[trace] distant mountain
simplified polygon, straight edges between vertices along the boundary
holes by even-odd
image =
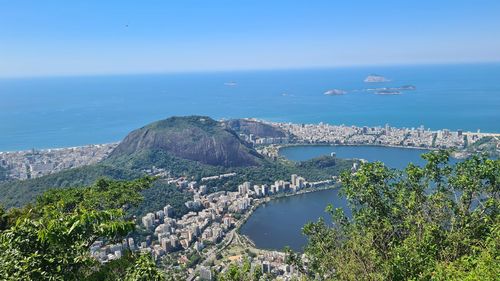
[[[226,125],[226,127],[234,131],[239,134],[243,134],[248,135],[252,134],[256,137],[262,138],[269,137],[277,138],[278,137],[286,137],[287,133],[280,129],[271,125],[256,121],[252,120],[244,119],[233,119],[222,122]]]
[[[133,159],[135,155],[141,155],[142,161],[147,163],[144,158],[144,154],[164,153],[177,158],[194,161],[204,164],[215,166],[230,167],[236,167],[257,166],[262,164],[263,157],[259,154],[247,143],[241,140],[236,133],[223,123],[214,120],[209,117],[203,116],[190,116],[186,117],[173,117],[152,123],[146,126],[131,132],[115,149],[110,155],[107,162],[122,158]]]

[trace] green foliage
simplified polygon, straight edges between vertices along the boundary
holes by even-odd
[[[152,178],[143,178],[132,182],[114,181],[102,179],[97,181],[94,185],[86,188],[73,188],[51,191],[45,194],[39,199],[34,207],[28,206],[23,209],[9,214],[11,221],[16,214],[15,222],[7,225],[6,229],[0,232],[0,280],[71,280],[94,279],[106,272],[111,274],[104,279],[111,280],[121,280],[123,276],[118,279],[119,271],[101,266],[90,254],[89,248],[97,239],[104,239],[110,241],[121,239],[135,229],[135,222],[126,218],[123,207],[136,204],[141,200],[140,192],[151,184]],[[140,269],[144,262],[139,258],[138,263]]]
[[[189,256],[189,260],[187,264],[186,265],[187,268],[190,268],[195,266],[201,261],[201,257],[196,251]]]
[[[163,273],[159,272],[157,268],[150,255],[144,254],[138,257],[134,265],[128,268],[125,278],[122,280],[129,281],[161,281],[166,280],[166,276]]]
[[[63,171],[57,173],[34,179],[21,181],[17,181],[0,184],[0,189],[2,193],[0,197],[0,203],[7,207],[21,207],[26,204],[34,201],[36,197],[40,195],[49,189],[67,187],[78,187],[90,185],[98,179],[104,177],[119,180],[130,180],[140,177],[141,173],[136,172],[124,169],[119,166],[113,166],[102,164],[97,164]]]
[[[472,153],[476,153],[480,152],[485,153],[491,157],[496,157],[496,158],[500,157],[500,150],[497,148],[500,143],[500,138],[491,136],[485,136],[487,137],[483,137],[477,141],[467,147],[467,151]]]
[[[213,166],[190,160],[180,158],[172,155],[166,151],[160,149],[156,150],[150,149],[152,150],[145,150],[137,151],[132,154],[128,154],[112,157],[103,162],[111,166],[122,167],[130,170],[139,171],[145,169],[149,169],[153,166],[164,169],[170,172],[171,175],[175,177],[188,176],[194,179],[199,179],[202,177],[210,176],[222,173],[227,169],[219,166]]]
[[[490,236],[486,240],[484,247],[473,246],[471,255],[467,255],[451,263],[443,262],[438,264],[434,273],[433,278],[435,280],[464,280],[468,281],[477,280],[491,281],[498,280],[500,273],[500,227],[497,223],[494,227]]]
[[[133,254],[129,251],[124,251],[122,258],[109,261],[106,263],[98,266],[98,270],[95,271],[85,278],[90,281],[109,280],[123,280],[123,279],[127,272],[127,270],[135,265],[137,258],[137,256]]]
[[[0,205],[0,231],[5,230],[7,228],[8,222],[8,213],[7,215],[6,211],[2,205]]]
[[[245,260],[240,264],[231,264],[226,272],[219,274],[216,279],[220,281],[256,281],[261,280],[264,276],[260,267],[257,267],[252,270],[250,260]],[[270,280],[266,278],[265,280]]]
[[[179,217],[188,212],[188,210],[184,203],[192,199],[193,194],[186,191],[181,191],[177,186],[163,182],[162,180],[158,180],[153,183],[151,187],[142,191],[141,194],[145,199],[137,206],[130,209],[129,213],[139,217],[146,213],[163,209],[167,204],[171,205],[174,211],[174,216]]]
[[[305,225],[304,232],[310,239],[304,251],[308,257],[307,267],[310,276],[322,280],[495,280],[499,270],[499,253],[500,161],[476,156],[452,166],[448,164],[449,153],[442,151],[422,155],[428,162],[423,168],[410,164],[404,171],[390,170],[381,163],[366,163],[354,174],[346,172],[342,174],[342,191],[348,200],[353,213],[352,218],[346,217],[343,212],[330,206],[326,210],[332,214],[333,227],[321,220]],[[290,254],[290,263],[302,270],[306,269],[297,255]]]

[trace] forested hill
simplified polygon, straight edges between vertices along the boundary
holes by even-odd
[[[138,154],[143,155],[149,151],[161,151],[182,159],[191,160],[201,163],[216,166],[233,167],[257,166],[262,164],[263,158],[247,143],[241,140],[234,131],[225,127],[222,123],[216,121],[208,117],[200,116],[190,116],[188,117],[173,117],[163,120],[155,122],[132,132],[123,140],[110,156],[110,159],[117,159],[121,157],[129,157]]]

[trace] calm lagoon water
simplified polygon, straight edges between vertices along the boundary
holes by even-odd
[[[288,159],[295,161],[302,161],[307,160],[324,155],[329,155],[333,152],[339,158],[352,159],[350,158],[363,159],[371,162],[378,161],[382,161],[386,165],[392,168],[396,168],[400,169],[406,167],[407,164],[411,162],[417,165],[424,165],[425,161],[419,156],[423,153],[428,152],[428,150],[389,147],[375,146],[342,146],[317,145],[313,146],[292,146],[283,148],[280,150],[280,154]]]
[[[254,241],[257,247],[280,250],[287,246],[297,251],[301,251],[307,240],[302,233],[302,228],[307,222],[315,221],[321,216],[328,222],[330,218],[324,211],[327,205],[332,203],[334,207],[341,207],[349,215],[349,210],[345,199],[338,196],[338,190],[326,190],[276,199],[258,208],[241,228],[241,233],[247,236]],[[336,153],[338,158],[361,158],[370,161],[382,161],[388,166],[394,168],[402,168],[410,162],[422,166],[424,162],[419,156],[426,150],[371,146],[293,146],[282,149],[279,153],[291,160],[298,161],[306,160],[323,155],[328,155],[332,152]]]
[[[338,197],[338,189],[330,189],[293,196],[278,198],[260,206],[240,229],[241,233],[248,236],[259,248],[283,250],[286,245],[296,251],[301,251],[307,240],[306,236],[302,235],[302,227],[308,222],[315,221],[322,216],[327,222],[330,220],[329,216],[325,213],[325,209],[328,204],[333,204],[334,207],[342,207],[348,213],[347,203],[345,199]]]

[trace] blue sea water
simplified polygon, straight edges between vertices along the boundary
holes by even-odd
[[[386,123],[400,127],[415,127],[421,125],[435,129],[443,128],[500,132],[500,64],[396,66],[386,67],[360,67],[324,69],[228,72],[148,75],[5,79],[0,79],[0,151],[36,148],[61,147],[118,141],[130,131],[153,121],[175,115],[207,115],[217,119],[224,118],[253,117],[274,121],[305,123],[325,122],[335,124],[360,125],[382,125]],[[378,87],[396,87],[409,84],[417,86],[417,90],[405,92],[401,95],[382,96],[362,91],[356,91],[340,96],[324,96],[324,91],[331,89],[357,90]],[[364,78],[371,73],[381,74],[393,81],[387,83],[369,84],[363,82]],[[223,83],[235,81],[237,86],[228,86]]]

